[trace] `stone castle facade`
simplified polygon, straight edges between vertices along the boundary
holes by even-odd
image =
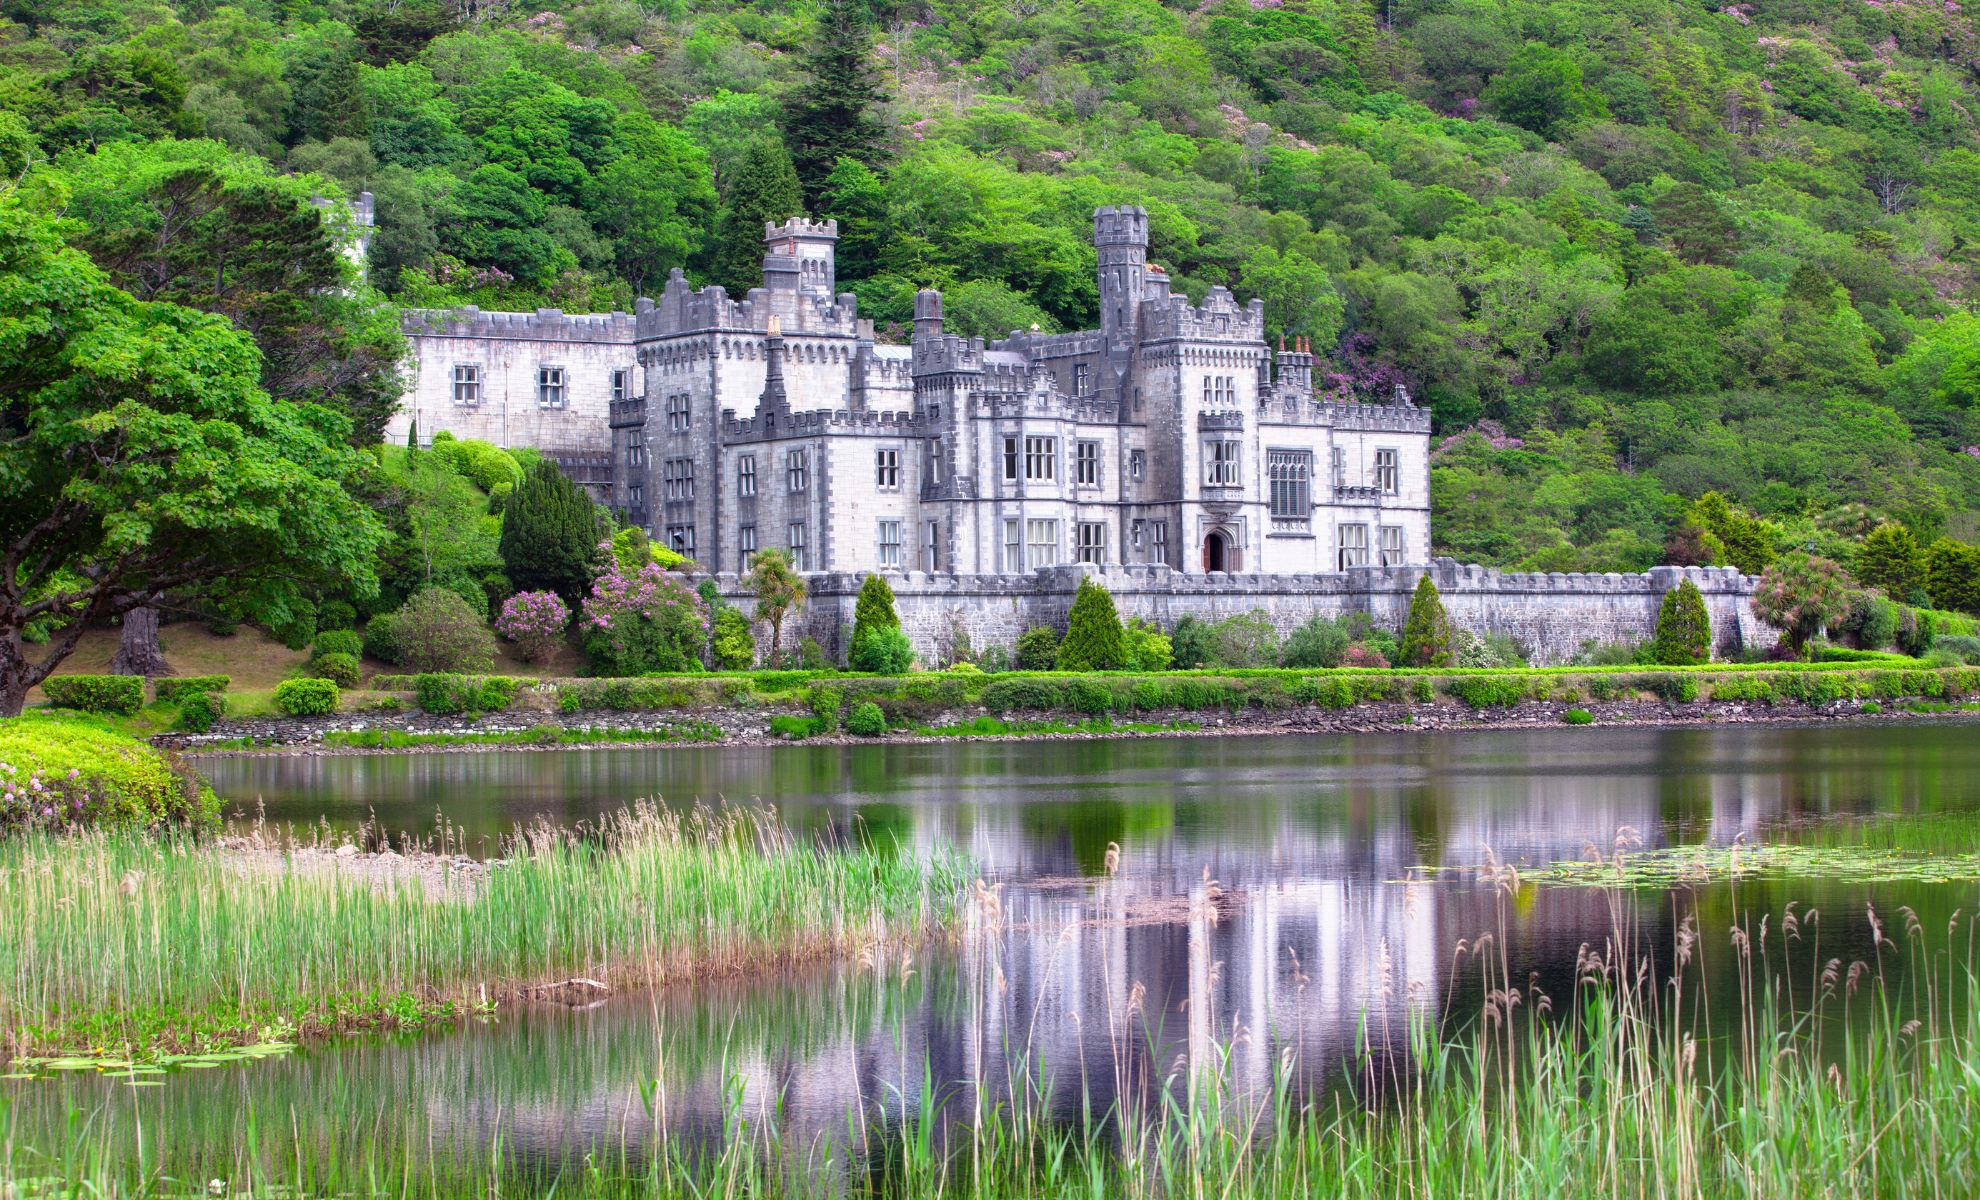
[[[880,344],[852,294],[835,292],[836,222],[798,219],[766,227],[763,285],[734,300],[720,286],[694,290],[677,270],[657,300],[641,300],[632,314],[422,312],[407,317],[417,375],[389,437],[440,432],[542,451],[659,540],[721,574],[741,572],[756,549],[785,546],[806,573],[916,573],[1021,577],[1068,563],[1162,565],[1182,574],[1311,574],[1429,562],[1428,415],[1401,392],[1381,404],[1336,403],[1315,396],[1311,352],[1267,346],[1262,301],[1243,305],[1221,286],[1193,305],[1147,257],[1148,215],[1138,206],[1095,211],[1101,327],[1062,335],[1020,331],[990,343],[945,332],[940,292],[919,294],[910,345]]]

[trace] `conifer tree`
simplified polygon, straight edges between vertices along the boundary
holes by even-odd
[[[1887,522],[1876,527],[1866,536],[1858,552],[1853,576],[1864,585],[1881,589],[1891,599],[1909,603],[1914,594],[1925,589],[1926,558],[1924,549],[1910,530],[1901,524]]]
[[[867,574],[856,602],[854,627],[852,637],[855,646],[866,635],[884,628],[900,628],[900,622],[895,606],[895,596],[885,578],[878,574]]]
[[[1455,651],[1455,633],[1448,614],[1441,601],[1440,593],[1429,574],[1425,572],[1414,591],[1403,632],[1399,655],[1402,665],[1425,667],[1443,667],[1451,665]]]
[[[803,213],[803,196],[790,157],[782,143],[766,136],[751,144],[728,186],[721,228],[721,246],[715,272],[716,280],[738,298],[752,287],[761,286],[765,222],[778,223]]]
[[[1654,660],[1663,665],[1693,665],[1709,661],[1711,653],[1711,630],[1709,617],[1699,590],[1688,578],[1664,594],[1652,644]]]
[[[874,109],[887,99],[873,61],[872,35],[861,5],[853,0],[826,0],[803,64],[807,78],[787,104],[784,137],[807,200],[816,203],[828,179],[841,157],[871,165],[883,155],[883,129]]]
[[[511,585],[518,591],[551,590],[573,607],[582,601],[599,555],[599,545],[608,532],[602,525],[599,508],[548,458],[537,460],[510,496],[503,510],[503,527],[498,549]]]
[[[1124,666],[1126,657],[1122,625],[1110,592],[1089,577],[1082,579],[1070,611],[1068,632],[1057,653],[1057,667],[1061,670],[1116,670]]]

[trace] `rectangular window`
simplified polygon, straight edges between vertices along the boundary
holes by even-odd
[[[942,479],[942,444],[940,439],[930,439],[927,444],[924,460],[926,482],[930,484],[939,484]]]
[[[1387,567],[1403,565],[1405,561],[1404,538],[1404,531],[1402,526],[1382,526],[1379,531],[1380,541],[1380,565]]]
[[[1026,522],[1028,568],[1034,570],[1040,567],[1056,565],[1059,553],[1059,524],[1057,520],[1047,519],[1031,519]]]
[[[1019,439],[1014,436],[1007,436],[1002,439],[1003,443],[1003,479],[1007,482],[1016,482],[1019,476]]]
[[[1079,363],[1074,366],[1073,385],[1073,393],[1075,397],[1085,397],[1091,393],[1091,372],[1089,364]]]
[[[470,407],[477,406],[481,399],[480,366],[475,364],[457,364],[453,370],[452,394],[454,403],[459,406]]]
[[[1048,482],[1056,479],[1056,439],[1049,437],[1025,437],[1025,477],[1027,481]]]
[[[1392,495],[1399,491],[1399,455],[1396,449],[1378,449],[1375,456],[1374,482],[1380,493]]]
[[[537,385],[539,407],[546,409],[562,409],[566,407],[567,401],[566,375],[563,368],[552,366],[539,366]]]
[[[1102,522],[1078,522],[1077,527],[1077,549],[1078,561],[1086,563],[1101,564],[1106,563],[1107,525]]]
[[[611,374],[611,401],[620,402],[629,398],[630,386],[630,371],[626,369],[614,369]]]
[[[757,493],[757,482],[755,456],[750,453],[738,457],[738,494],[742,497],[754,497]]]
[[[803,449],[792,449],[787,456],[787,490],[792,493],[803,493],[808,488],[808,451]]]
[[[690,524],[684,525],[670,525],[666,527],[667,544],[675,552],[691,558],[695,549],[695,541],[694,526]]]
[[[1075,485],[1082,487],[1098,487],[1100,483],[1100,443],[1096,441],[1083,441],[1076,442],[1075,451]]]
[[[900,469],[900,450],[896,448],[881,448],[876,450],[876,486],[883,490],[895,490],[899,489]]]
[[[878,564],[884,568],[899,568],[901,564],[901,521],[892,519],[883,519],[878,522]]]
[[[1267,450],[1267,464],[1269,483],[1269,512],[1274,521],[1308,523],[1311,517],[1311,484],[1312,452],[1305,450]]]
[[[668,396],[666,402],[667,427],[669,432],[686,432],[691,428],[690,399],[686,393],[677,393]]]
[[[1241,442],[1219,440],[1206,442],[1204,459],[1205,471],[1204,480],[1207,487],[1232,487],[1240,485],[1240,464]]]
[[[1142,450],[1130,450],[1129,461],[1129,473],[1131,480],[1138,482],[1145,478],[1146,468],[1146,452]]]
[[[1354,524],[1338,526],[1338,565],[1341,570],[1368,565],[1368,531],[1365,525]]]
[[[627,466],[636,468],[646,461],[645,441],[643,433],[638,429],[627,430],[625,446]]]
[[[933,572],[939,570],[939,554],[940,524],[936,521],[927,521],[925,527],[922,566],[925,571]]]
[[[791,564],[794,570],[801,571],[805,569],[805,525],[801,522],[789,524],[787,542]]]
[[[738,528],[739,572],[747,572],[750,566],[750,560],[757,551],[756,527],[752,525],[743,525]]]
[[[1167,562],[1167,528],[1165,520],[1150,521],[1149,528],[1151,542],[1149,562]]]
[[[1020,521],[1013,518],[1004,520],[1004,563],[1003,568],[1006,573],[1020,573],[1024,571],[1022,532]]]
[[[669,458],[663,464],[664,494],[666,501],[691,501],[694,496],[694,462],[692,458]]]
[[[644,501],[643,486],[638,484],[631,484],[628,488],[628,507],[635,509],[642,507]]]

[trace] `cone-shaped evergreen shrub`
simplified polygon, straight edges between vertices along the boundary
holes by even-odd
[[[1110,592],[1089,577],[1082,579],[1070,612],[1068,632],[1057,653],[1057,667],[1061,670],[1117,670],[1125,666],[1125,650],[1122,625]]]
[[[499,549],[509,581],[517,591],[552,591],[573,607],[580,602],[589,588],[600,545],[609,531],[601,525],[598,509],[581,487],[564,475],[552,461],[536,461],[505,504]]]
[[[1437,588],[1429,574],[1425,572],[1414,592],[1404,628],[1399,654],[1402,665],[1421,667],[1443,667],[1451,665],[1455,651],[1455,637],[1454,630]]]
[[[1652,652],[1656,662],[1663,665],[1692,665],[1709,661],[1711,650],[1711,631],[1709,618],[1700,591],[1687,578],[1665,594],[1662,601],[1652,647]]]
[[[855,643],[868,633],[883,628],[900,628],[900,622],[895,606],[895,596],[885,578],[878,574],[867,574],[856,602],[853,638]]]

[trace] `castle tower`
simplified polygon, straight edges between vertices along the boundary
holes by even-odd
[[[917,292],[915,299],[913,338],[916,342],[941,336],[944,328],[942,297],[940,290],[924,289]]]
[[[835,254],[837,237],[837,220],[814,221],[804,217],[795,217],[782,223],[765,223],[764,287],[772,291],[792,290],[801,295],[816,297],[829,302],[833,299],[836,286]]]
[[[1276,358],[1278,381],[1282,389],[1295,394],[1303,399],[1312,397],[1313,389],[1314,356],[1310,350],[1310,340],[1297,336],[1293,341],[1291,349],[1287,349],[1285,339],[1282,335]]]
[[[1094,243],[1097,251],[1102,331],[1109,346],[1133,341],[1138,329],[1138,308],[1146,290],[1148,223],[1146,210],[1139,206],[1099,207],[1094,214]]]

